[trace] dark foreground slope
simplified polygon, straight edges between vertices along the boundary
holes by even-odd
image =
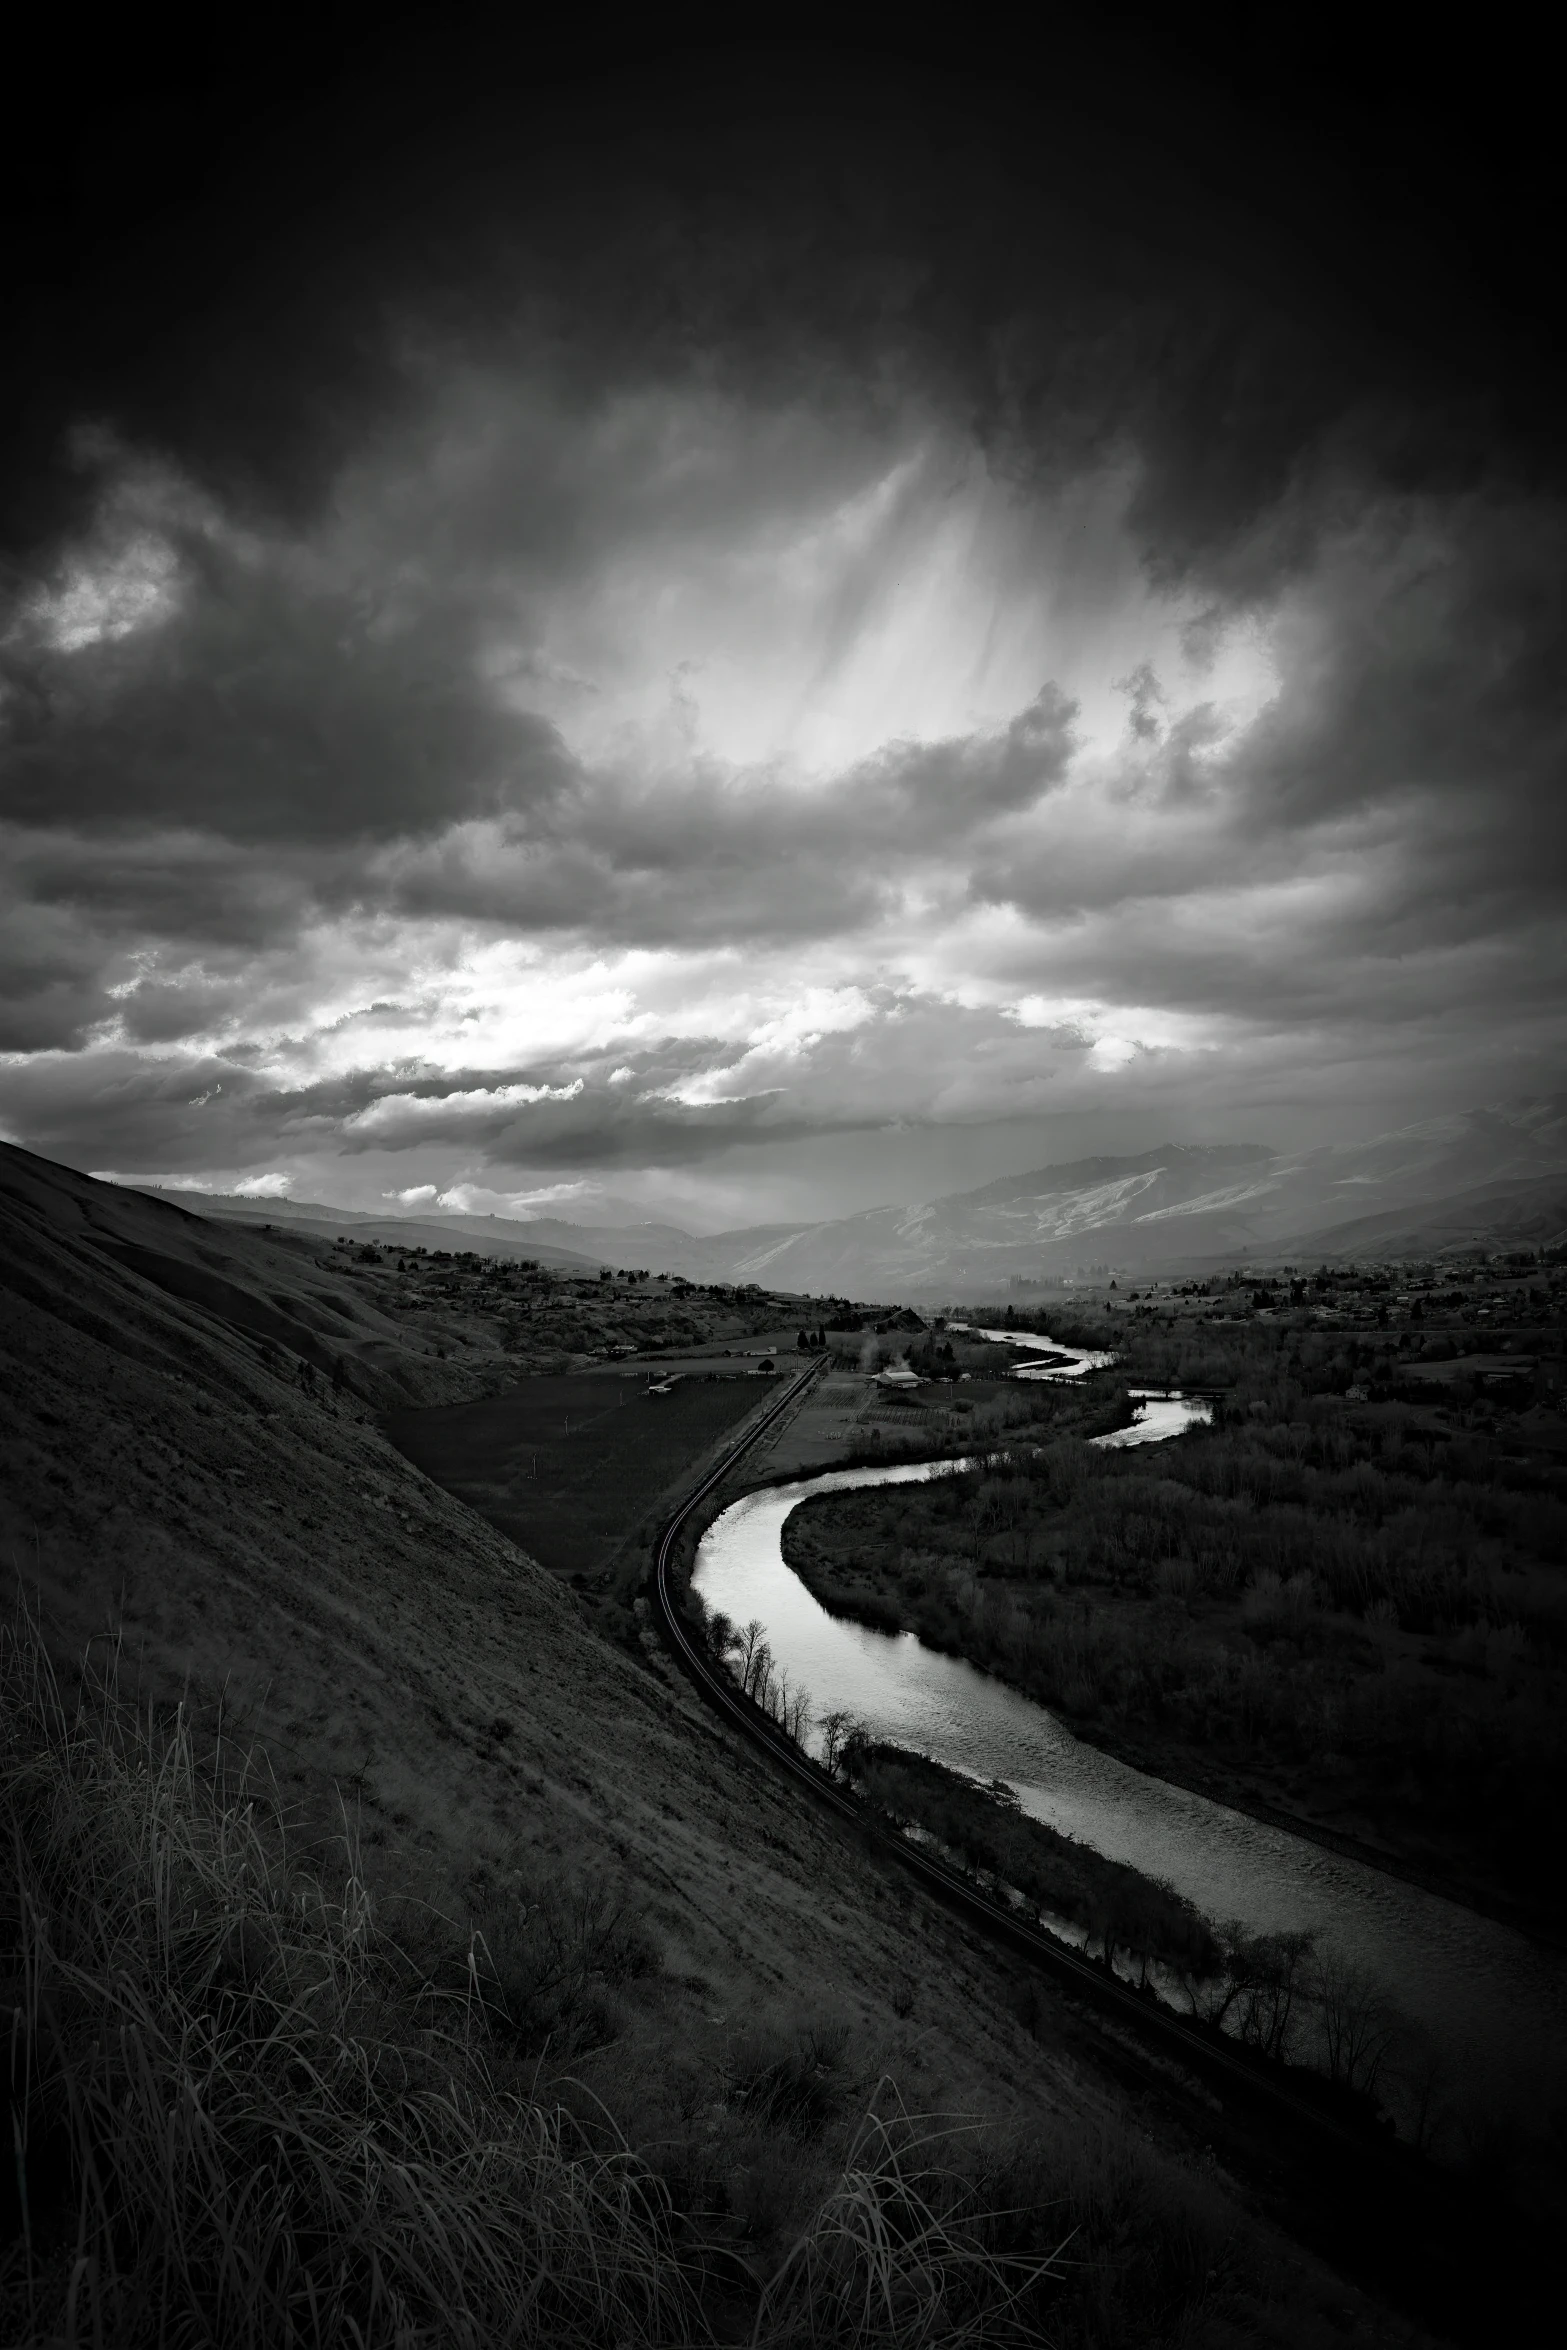
[[[534,1850],[597,1868],[632,1869],[665,1910],[671,1957],[685,1971],[742,1969],[735,1996],[811,1977],[846,1931],[800,1882],[770,1885],[763,1836],[730,1814],[707,1727],[661,1677],[592,1635],[571,1595],[485,1522],[427,1480],[392,1448],[353,1398],[301,1392],[286,1359],[270,1369],[250,1334],[169,1288],[167,1269],[204,1247],[198,1220],[9,1154],[0,1175],[0,1363],[5,1471],[0,1536],[12,1582],[39,1597],[63,1659],[112,1634],[146,1694],[224,1708],[231,1733],[260,1736],[285,1791],[322,1821],[347,1797],[369,1848],[415,1857],[444,1885]],[[310,1276],[312,1308],[322,1320],[352,1308],[325,1269]],[[424,1364],[388,1354],[377,1367],[386,1388],[424,1375]],[[727,1880],[756,1871],[744,1898],[729,1897]]]
[[[222,1327],[235,1358],[297,1385],[318,1382],[378,1406],[442,1402],[482,1391],[470,1367],[444,1361],[422,1335],[413,1335],[323,1256],[315,1235],[218,1225],[171,1202],[92,1179],[9,1145],[0,1145],[0,1246],[7,1288],[16,1299],[65,1316],[82,1332],[116,1345],[134,1325],[161,1332],[153,1351],[166,1363],[182,1359],[185,1329]],[[197,1314],[145,1317],[149,1290]],[[152,1340],[138,1336],[134,1346],[145,1357]]]
[[[1141,2341],[1180,2323],[1188,2338],[1317,2341],[1331,2305],[1351,2339],[1388,2338],[1378,2313],[1244,2212],[1219,2177],[1201,2177],[1180,2108],[1145,2107],[1135,2129],[1094,2033],[1052,1994],[1028,1986],[797,1805],[662,1672],[597,1639],[571,1596],[507,1540],[397,1456],[353,1399],[300,1389],[283,1339],[246,1326],[231,1292],[257,1288],[261,1259],[213,1266],[201,1223],[11,1152],[0,1166],[0,1550],[12,1588],[38,1608],[68,1688],[84,1651],[120,1643],[122,1685],[157,1707],[185,1696],[200,1745],[222,1709],[228,1737],[262,1754],[304,1849],[355,1829],[373,1894],[383,1903],[411,1890],[521,1946],[541,1919],[559,1944],[586,1913],[635,1915],[649,1961],[578,2009],[518,2022],[516,2051],[536,2084],[566,2062],[723,2232],[741,2278],[770,2270],[846,2148],[853,2110],[889,2072],[912,2108],[978,2116],[1027,2147],[1038,2211],[1075,2197],[1098,2342]],[[353,1296],[312,1261],[267,1292],[291,1324],[337,1334]],[[371,1332],[385,1353],[360,1355],[367,1384],[435,1377]],[[1086,2339],[1085,2327],[1062,2302],[1061,2339]]]

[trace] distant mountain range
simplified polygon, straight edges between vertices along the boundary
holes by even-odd
[[[1549,1245],[1567,1240],[1567,1096],[1440,1117],[1363,1142],[1281,1154],[1256,1144],[1176,1145],[1134,1156],[1091,1158],[1025,1173],[928,1202],[873,1208],[836,1221],[760,1226],[700,1237],[664,1224],[585,1225],[549,1218],[522,1220],[457,1215],[400,1219],[306,1203],[179,1194],[180,1203],[208,1214],[303,1225],[393,1243],[521,1255],[590,1272],[607,1263],[806,1293],[887,1299],[914,1295],[954,1297],[1005,1287],[1012,1278],[1060,1275],[1094,1264],[1141,1276],[1238,1260],[1435,1254],[1463,1248]]]

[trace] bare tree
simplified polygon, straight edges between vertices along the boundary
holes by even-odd
[[[745,1626],[734,1629],[731,1645],[735,1659],[736,1676],[744,1690],[751,1690],[756,1653],[764,1644],[764,1627],[760,1620],[753,1618]]]
[[[1330,2079],[1368,2096],[1372,2094],[1396,2033],[1396,2020],[1381,1988],[1371,1976],[1344,1959],[1328,1953],[1317,1966],[1311,1988],[1318,2013],[1323,2063]]]
[[[1296,2005],[1303,1992],[1305,1973],[1313,1945],[1309,1933],[1296,1932],[1257,1936],[1249,1947],[1239,2024],[1241,2038],[1267,2056],[1284,2058]]]
[[[847,1747],[855,1736],[859,1726],[846,1709],[832,1709],[821,1719],[820,1726],[822,1741],[822,1761],[830,1776],[837,1776]]]
[[[748,1673],[744,1685],[747,1694],[765,1711],[770,1710],[770,1701],[775,1681],[775,1666],[770,1646],[764,1639],[753,1649]]]
[[[1452,2082],[1442,2050],[1434,2038],[1420,2026],[1405,2022],[1398,2034],[1391,2061],[1403,2094],[1401,2101],[1407,2112],[1414,2144],[1423,2153],[1430,2154],[1452,2125]]]
[[[811,1703],[807,1690],[792,1686],[786,1669],[780,1666],[770,1669],[765,1688],[758,1698],[764,1709],[793,1742],[803,1745],[811,1719]]]
[[[1189,1980],[1187,1988],[1194,2006],[1209,2022],[1228,2027],[1245,2043],[1274,2058],[1284,2057],[1296,2008],[1312,1988],[1306,1976],[1314,1945],[1310,1933],[1250,1934],[1236,1923],[1223,1931],[1227,1960],[1222,1978],[1201,1987]]]
[[[812,1707],[809,1692],[802,1686],[791,1692],[786,1713],[780,1718],[787,1734],[796,1745],[805,1748],[812,1720]]]

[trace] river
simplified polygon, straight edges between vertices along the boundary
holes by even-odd
[[[817,1717],[844,1708],[878,1738],[904,1745],[986,1781],[999,1777],[1014,1786],[1024,1812],[1175,1887],[1215,1922],[1239,1921],[1252,1931],[1304,1930],[1384,1984],[1402,2013],[1431,2035],[1454,2091],[1467,2103],[1541,2123],[1567,2081],[1567,1970],[1559,1958],[1512,1929],[1392,1876],[1139,1771],[1078,1739],[1047,1710],[963,1660],[930,1650],[911,1632],[891,1636],[828,1614],[784,1562],[780,1534],[790,1512],[814,1495],[929,1479],[965,1465],[941,1461],[833,1471],[747,1495],[722,1513],[702,1538],[692,1578],[705,1603],[739,1623],[760,1619],[776,1661],[810,1693]],[[1163,1441],[1208,1414],[1186,1398],[1144,1397],[1139,1420],[1099,1444]],[[982,1334],[1076,1358],[1040,1334],[996,1331]],[[1049,1375],[1075,1377],[1104,1360],[1052,1365]]]

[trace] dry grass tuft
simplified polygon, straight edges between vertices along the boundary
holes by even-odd
[[[0,2172],[0,2340],[32,2350],[490,2350],[536,2344],[639,2350],[745,2340],[764,2350],[952,2350],[1042,2342],[1115,2350],[1153,2340],[1244,2339],[1259,2288],[1224,2201],[1113,2129],[1095,2151],[1042,2119],[1015,2140],[942,2128],[906,2115],[892,2086],[860,2071],[846,2022],[816,2007],[739,2033],[708,2061],[682,2061],[664,2084],[675,2107],[636,2153],[579,2081],[545,2092],[520,2062],[540,2035],[585,2049],[609,2025],[594,2006],[655,1962],[626,1892],[548,1883],[491,1903],[468,1930],[412,1911],[395,1937],[370,1902],[348,1835],[331,1871],[292,1851],[276,1798],[242,1756],[199,1757],[187,1713],[136,1717],[118,1702],[112,1670],[68,1703],[52,1675],[36,1624],[24,1618],[0,1646],[0,2041],[5,2051],[10,2178]],[[612,2056],[621,2090],[652,2055],[618,2040]]]
[[[1059,2273],[1060,2246],[1042,2258],[1019,2260],[998,2252],[990,2240],[998,2214],[979,2210],[955,2166],[931,2157],[954,2133],[924,2128],[904,2112],[890,2083],[883,2083],[878,2103],[859,2127],[838,2185],[761,2295],[753,2340],[756,2345],[799,2345],[801,2350],[935,2350],[935,2346],[1038,2344],[1038,2287]]]
[[[522,2344],[683,2345],[712,2340],[713,2277],[737,2273],[733,2250],[682,2221],[668,2186],[601,2117],[584,2123],[559,2104],[502,2091],[490,2067],[537,2018],[520,2012],[541,1984],[555,2024],[571,2005],[582,1951],[598,1974],[638,1973],[650,1958],[634,1917],[616,1897],[533,1905],[542,1956],[491,1918],[466,1937],[467,1962],[454,1970],[450,1929],[394,1940],[374,1913],[349,1835],[330,1875],[292,1852],[276,1799],[245,1757],[198,1758],[188,1713],[136,1716],[118,1701],[113,1668],[68,1703],[53,1675],[37,1625],[26,1618],[0,1636],[0,1833],[13,1864],[0,1903],[0,1998],[15,2179],[0,2224],[0,2338],[37,2350],[211,2345],[213,2350],[421,2350]],[[1020,2339],[1019,2294],[1051,2266],[993,2250],[996,2227],[883,2086],[836,2182],[738,2320],[757,2345],[952,2345]],[[796,2051],[747,2046],[746,2126],[787,2151],[819,2129],[844,2094],[838,2043],[825,2025]],[[731,2289],[718,2295],[726,2334],[738,2317]]]
[[[72,1709],[62,1700],[34,1625],[0,1637],[0,1827],[16,1866],[0,1925],[0,1966],[9,1976],[9,2098],[16,2173],[15,2238],[0,2274],[0,2332],[8,2341],[71,2344],[208,2343],[235,2350],[346,2343],[395,2346],[672,2341],[700,2332],[662,2188],[624,2146],[595,2141],[560,2108],[500,2093],[487,2071],[485,2005],[476,1957],[466,1989],[438,1991],[378,1929],[351,1850],[335,1884],[292,1863],[276,1807],[242,1770],[198,1769],[188,1719],[128,1721],[109,1681]]]

